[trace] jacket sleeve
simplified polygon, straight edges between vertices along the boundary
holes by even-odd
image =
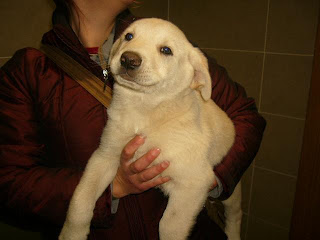
[[[32,50],[22,50],[17,52],[13,58],[5,65],[0,69],[0,198],[1,214],[9,215],[16,220],[21,218],[21,221],[31,221],[44,222],[59,226],[63,224],[72,194],[82,175],[82,170],[64,167],[51,168],[45,165],[46,152],[44,144],[39,136],[38,130],[37,117],[34,110],[36,97],[31,94],[31,83],[35,78],[44,76],[45,68],[43,62],[44,57],[41,58],[39,51]],[[102,226],[109,225],[111,217],[111,197],[110,188],[108,188],[98,201],[96,207],[94,217],[92,221],[93,225]]]
[[[253,160],[260,146],[266,123],[263,117],[258,113],[255,102],[252,98],[248,98],[244,89],[244,88],[230,79],[225,69],[217,64],[214,60],[209,58],[209,69],[212,80],[212,98],[218,106],[224,110],[231,119],[235,127],[236,134],[234,144],[227,155],[220,164],[216,165],[214,170],[216,175],[222,183],[223,191],[218,199],[224,200],[230,196],[242,176]]]

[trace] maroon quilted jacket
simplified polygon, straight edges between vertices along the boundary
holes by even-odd
[[[107,120],[107,111],[100,103],[42,53],[36,49],[26,48],[16,52],[12,59],[1,68],[0,76],[0,215],[7,221],[13,220],[18,226],[39,228],[48,235],[48,239],[55,239],[64,221],[69,201],[90,156],[98,146],[100,137]],[[257,112],[254,100],[247,97],[243,88],[230,80],[225,70],[210,59],[210,71],[213,83],[212,98],[231,118],[236,128],[236,142],[222,163],[215,167],[215,172],[221,181],[224,189],[221,198],[223,199],[229,196],[244,172],[252,161],[259,147],[266,122]],[[166,205],[166,200],[158,190],[152,189],[141,194],[128,196],[121,199],[117,214],[112,215],[110,211],[111,201],[110,187],[108,188],[97,202],[89,239],[158,239],[158,224]],[[89,56],[70,28],[57,24],[53,29],[44,35],[43,43],[59,47],[96,75],[103,79],[101,68]],[[118,19],[116,37],[135,19],[131,14],[125,13]],[[206,228],[203,232],[214,234],[211,226],[203,219],[201,226]],[[196,239],[207,239],[199,235]],[[198,234],[195,229],[193,236]]]

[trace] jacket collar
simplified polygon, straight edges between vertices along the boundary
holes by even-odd
[[[69,24],[55,24],[51,30],[43,35],[42,42],[44,44],[49,45],[57,47],[62,50],[94,74],[101,79],[103,79],[102,70],[100,66],[97,63],[90,59],[90,57],[87,51],[80,42],[78,38],[72,29]],[[117,17],[115,33],[115,40],[119,37],[124,30],[134,21],[138,18],[133,16],[129,10],[126,10]]]

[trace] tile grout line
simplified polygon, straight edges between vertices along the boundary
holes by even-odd
[[[254,216],[254,218],[267,224],[271,225],[273,227],[279,228],[283,230],[289,231],[290,229],[291,228],[287,228],[280,225],[276,224],[273,223],[258,217]]]
[[[293,56],[309,57],[313,57],[315,55],[313,54],[305,54],[295,53],[277,52],[261,51],[255,50],[251,50],[239,49],[235,49],[217,48],[202,48],[200,49],[206,50],[223,51],[237,52],[248,53],[257,53],[264,54],[264,53],[272,55],[276,55]]]
[[[259,98],[259,102],[258,107],[259,111],[261,110],[262,94],[264,78],[265,62],[266,56],[267,38],[268,30],[269,12],[270,4],[270,0],[268,0],[267,7],[266,23],[265,28],[266,28],[265,31],[264,48],[263,57],[262,69],[261,76],[260,91]]]
[[[259,112],[261,110],[262,96],[263,86],[264,78],[265,64],[266,54],[264,51],[263,56],[262,64],[261,75],[260,90],[259,94],[258,107]]]
[[[170,21],[170,0],[168,0],[167,5],[168,3],[167,16],[167,20]]]
[[[266,51],[267,54],[274,55],[282,55],[295,56],[308,57],[312,57],[315,55],[313,54],[308,54],[292,53],[287,53],[283,52],[285,53],[277,52],[270,52]]]
[[[269,14],[270,0],[268,0],[267,7],[266,20],[265,39],[264,44],[263,61],[261,77],[260,90],[259,98],[259,102],[258,109],[260,110],[261,105],[262,91],[263,80],[265,64],[266,50],[267,36],[268,24],[269,18]],[[248,235],[249,224],[249,220],[251,215],[251,207],[252,195],[254,178],[255,170],[256,167],[255,160],[254,158],[253,164],[251,180],[251,184],[250,189],[248,207],[248,216],[246,224],[245,239],[246,240]]]
[[[252,218],[256,219],[263,222],[264,223],[265,223],[272,226],[273,227],[279,228],[283,230],[289,231],[290,229],[291,228],[287,228],[277,224],[275,224],[271,222],[269,222],[269,221],[262,218],[256,216],[252,216]],[[248,217],[248,214],[244,212],[243,211],[243,215],[247,215],[245,216]]]
[[[252,53],[263,53],[263,51],[253,50],[238,49],[234,49],[218,48],[202,47],[200,47],[200,49],[205,50],[223,51],[237,52]]]
[[[255,166],[255,168],[266,171],[281,175],[292,178],[297,179],[297,176],[296,176],[289,174],[284,173],[270,169],[263,167],[259,166]]]
[[[306,119],[304,118],[300,118],[291,116],[278,114],[272,113],[267,112],[259,111],[260,114],[264,114],[268,115],[281,117],[286,118],[297,120],[305,121],[304,120]]]

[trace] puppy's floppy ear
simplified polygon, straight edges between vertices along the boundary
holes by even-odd
[[[201,94],[202,98],[206,101],[210,99],[212,90],[211,87],[212,86],[211,79],[208,68],[208,61],[206,57],[204,55],[199,49],[194,47],[189,54],[189,60],[194,70],[194,74],[192,82],[190,88],[198,90]]]

